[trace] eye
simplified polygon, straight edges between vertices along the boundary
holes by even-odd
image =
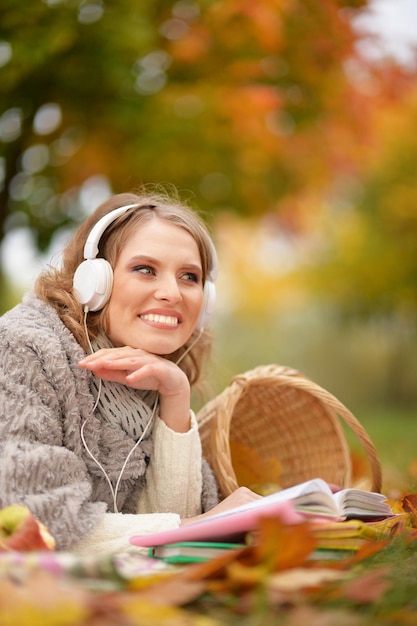
[[[200,276],[193,272],[187,272],[182,275],[182,279],[183,279],[186,281],[193,282],[198,284],[200,281]]]
[[[154,268],[148,265],[137,265],[132,268],[133,273],[134,272],[135,272],[147,275],[153,275],[156,273],[155,272]]]

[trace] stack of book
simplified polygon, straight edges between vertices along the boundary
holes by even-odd
[[[312,522],[312,531],[317,541],[317,545],[315,550],[310,558],[326,560],[344,558],[353,554],[369,542],[381,540],[390,536],[393,526],[398,520],[397,515],[395,515],[375,521],[352,520],[340,521]]]
[[[173,562],[188,562],[209,560],[218,556],[229,550],[241,550],[248,547],[248,537],[253,536],[262,517],[275,517],[285,524],[295,524],[309,519],[318,544],[313,558],[334,558],[359,549],[367,541],[378,539],[387,534],[396,517],[383,494],[352,488],[344,489],[334,493],[324,480],[317,478],[258,499],[254,501],[219,514],[207,517],[200,521],[183,525],[175,529],[147,535],[136,535],[131,538],[132,545],[149,548],[149,556]]]

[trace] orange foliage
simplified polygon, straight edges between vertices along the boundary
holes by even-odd
[[[225,46],[234,48],[237,44],[245,48],[250,40],[255,40],[265,53],[277,51],[282,44],[282,15],[286,8],[291,4],[291,0],[265,0],[261,3],[255,3],[250,0],[232,0],[227,2],[215,3],[213,7],[212,15],[218,27],[218,31],[222,36],[222,40]]]
[[[179,63],[195,65],[209,53],[211,44],[211,37],[209,31],[201,24],[196,24],[193,28],[188,31],[187,35],[172,42],[168,49],[170,54],[174,60]]]
[[[258,453],[255,449],[249,448],[235,441],[230,441],[230,445],[232,462],[238,484],[242,486],[246,486],[263,495],[267,495],[266,490],[269,484],[274,492],[279,488],[279,483],[282,467],[278,459],[272,457],[268,458],[260,457]]]

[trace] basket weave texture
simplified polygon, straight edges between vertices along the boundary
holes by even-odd
[[[232,450],[238,446],[243,450],[254,450],[263,463],[280,463],[280,474],[277,478],[280,487],[284,488],[319,476],[328,482],[349,487],[352,480],[352,468],[350,452],[341,420],[352,430],[364,448],[369,464],[371,490],[380,492],[382,483],[381,467],[375,448],[366,431],[350,411],[330,393],[295,370],[273,364],[259,366],[233,378],[229,386],[220,394],[201,408],[197,416],[204,455],[210,463],[216,476],[222,496],[226,497],[239,486],[233,465]]]

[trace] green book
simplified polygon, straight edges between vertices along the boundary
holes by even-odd
[[[183,563],[202,562],[210,560],[223,555],[233,549],[240,549],[249,547],[246,544],[236,543],[201,542],[178,542],[176,543],[166,544],[150,547],[148,551],[148,557],[160,559],[170,563]]]

